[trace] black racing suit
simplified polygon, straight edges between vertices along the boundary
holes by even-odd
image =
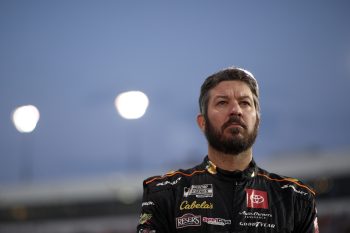
[[[260,168],[252,161],[247,169],[243,171],[230,172],[219,169],[206,158],[201,164],[193,168],[169,173],[161,177],[152,177],[144,181],[144,190],[141,214],[137,232],[141,233],[186,232],[214,232],[219,233],[246,232],[253,233],[257,232],[300,233],[318,233],[314,193],[311,189],[296,179],[288,178],[270,173]]]

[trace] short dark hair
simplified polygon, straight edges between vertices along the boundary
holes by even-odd
[[[241,68],[233,67],[229,67],[211,75],[205,80],[201,87],[199,100],[199,104],[200,112],[203,116],[207,117],[207,111],[209,99],[209,91],[223,81],[231,81],[236,80],[241,81],[247,84],[252,92],[253,93],[254,103],[257,112],[257,116],[260,118],[259,92],[258,83],[252,74],[248,71]]]

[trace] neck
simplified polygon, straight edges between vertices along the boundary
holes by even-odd
[[[215,164],[218,167],[224,170],[230,171],[234,171],[238,170],[242,171],[246,169],[249,165],[252,159],[252,147],[247,150],[239,154],[235,155],[231,154],[227,154],[220,152],[209,146],[208,150],[208,154],[209,160]]]

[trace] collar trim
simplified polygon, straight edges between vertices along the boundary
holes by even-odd
[[[209,173],[213,175],[217,175],[218,173],[227,172],[217,167],[213,162],[209,160],[208,156],[207,155],[204,162],[205,166],[205,170]],[[249,164],[249,165],[244,171],[240,171],[244,177],[251,178],[253,178],[257,176],[257,168],[256,164],[254,160],[252,160]]]

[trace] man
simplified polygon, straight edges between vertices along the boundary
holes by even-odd
[[[249,71],[233,67],[218,72],[208,77],[202,85],[199,99],[200,113],[197,118],[197,123],[207,138],[208,144],[208,154],[202,163],[195,167],[187,170],[179,170],[162,176],[152,177],[144,181],[144,191],[141,215],[137,229],[139,233],[156,232],[241,232],[318,233],[314,192],[300,181],[270,173],[258,167],[253,159],[252,147],[256,139],[260,120],[259,92],[257,81]]]

